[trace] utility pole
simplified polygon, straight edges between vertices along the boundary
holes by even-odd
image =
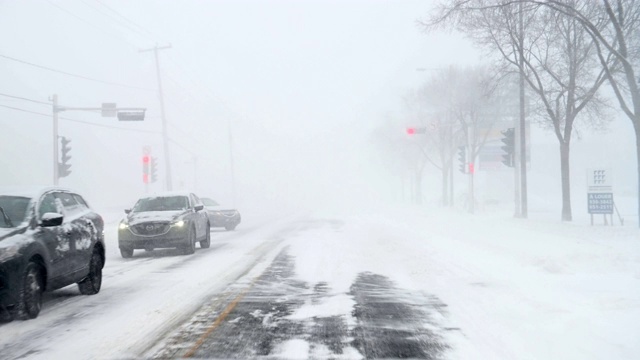
[[[194,155],[193,158],[194,171],[193,174],[193,191],[198,191],[197,174],[197,170],[198,168],[197,163],[198,157]]]
[[[524,64],[524,27],[522,1],[519,1],[519,71],[520,75],[519,80],[520,94],[520,111],[519,132],[520,136],[519,140],[520,154],[520,185],[521,207],[521,218],[528,218],[527,192],[527,182],[526,169],[527,165],[526,158],[526,144],[525,111],[525,95]]]
[[[453,130],[453,125],[450,121],[448,125],[449,149],[449,190],[449,202],[448,206],[453,208],[454,204],[454,166],[453,164],[455,156],[455,148]],[[451,119],[451,117],[449,114],[449,118]],[[450,109],[449,112],[450,115]]]
[[[230,163],[231,180],[232,194],[232,206],[236,207],[236,187],[234,167],[233,141],[231,123],[229,119],[227,120],[228,126],[229,149]]]
[[[58,158],[59,154],[58,143],[58,98],[57,94],[52,95],[53,109],[53,168],[53,183],[56,187],[59,183],[59,171]]]
[[[161,75],[160,71],[158,51],[171,48],[171,45],[160,47],[157,44],[154,48],[139,50],[139,52],[144,52],[153,51],[155,57],[157,77],[159,96],[161,110],[163,145],[165,164],[165,182],[167,190],[171,191],[172,187],[171,164],[169,150],[169,142],[167,130],[167,123],[165,114],[165,110],[162,86]]]

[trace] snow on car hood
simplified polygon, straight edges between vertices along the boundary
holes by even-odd
[[[187,213],[189,211],[183,210],[176,211],[154,211],[130,213],[127,217],[128,222],[131,226],[139,223],[151,221],[172,221],[177,219],[182,215]]]
[[[15,233],[19,232],[25,229],[21,229],[13,227],[14,228],[0,228],[0,241],[1,241],[12,236]]]

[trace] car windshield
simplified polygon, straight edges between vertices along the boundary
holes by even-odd
[[[169,211],[184,210],[188,208],[188,198],[185,196],[168,196],[166,197],[155,197],[145,198],[138,201],[134,207],[132,211],[135,212],[160,211]]]
[[[27,209],[31,198],[15,196],[0,196],[0,207],[3,211],[0,211],[0,227],[14,227],[21,223],[25,220]]]
[[[201,198],[202,202],[205,206],[211,206],[209,207],[219,206],[219,204],[215,201],[211,199],[207,198]]]

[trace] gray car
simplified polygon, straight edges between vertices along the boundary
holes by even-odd
[[[124,210],[127,215],[119,224],[118,237],[119,248],[123,258],[131,258],[135,249],[144,249],[150,251],[156,248],[178,248],[186,254],[194,254],[196,242],[200,242],[200,248],[208,248],[210,244],[210,222],[201,200],[194,193],[165,193],[156,195],[145,197],[138,200],[132,209]]]
[[[212,199],[203,197],[201,199],[207,211],[210,221],[212,227],[224,227],[228,231],[234,230],[241,221],[241,216],[238,210],[230,208],[226,208],[222,206]]]
[[[105,261],[104,224],[102,217],[91,209],[83,197],[73,191],[60,188],[45,188],[14,190],[0,190],[0,309],[11,318],[29,319],[37,317],[41,309],[43,292],[58,289],[74,283],[78,284],[81,293],[87,295],[97,294],[100,290],[102,281],[102,271]]]

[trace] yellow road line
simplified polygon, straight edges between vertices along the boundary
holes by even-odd
[[[260,277],[256,277],[246,289],[242,292],[225,308],[214,322],[208,327],[206,332],[202,335],[200,337],[196,342],[183,356],[183,358],[191,358],[199,348],[206,340],[210,336],[212,332],[216,330],[221,324],[248,292],[252,289],[254,285]]]

